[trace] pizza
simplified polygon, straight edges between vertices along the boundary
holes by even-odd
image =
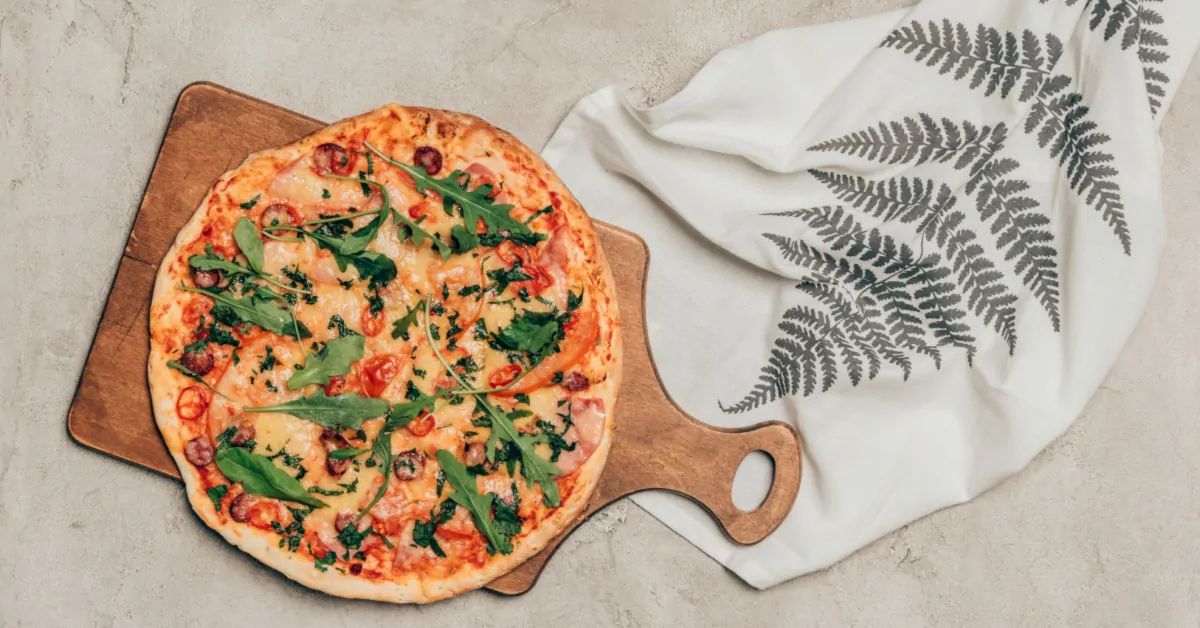
[[[303,585],[339,596],[403,603],[426,603],[482,586],[532,556],[582,513],[604,466],[612,437],[621,363],[620,323],[611,274],[586,213],[544,161],[512,136],[471,115],[392,105],[332,125],[289,146],[257,153],[216,180],[159,267],[151,306],[148,375],[156,422],[186,484],[188,499],[201,520],[242,550]]]

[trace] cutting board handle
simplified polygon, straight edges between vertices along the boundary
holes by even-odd
[[[774,531],[788,514],[798,490],[801,469],[798,439],[795,431],[784,422],[772,421],[740,429],[719,429],[708,427],[693,432],[695,459],[676,468],[691,470],[678,476],[678,485],[669,487],[672,491],[689,496],[713,515],[731,539],[742,544],[757,543]],[[764,452],[772,460],[773,472],[771,487],[761,505],[750,511],[743,510],[733,503],[733,483],[737,471],[748,455],[757,451]],[[708,467],[706,471],[695,473],[698,460],[702,469]]]

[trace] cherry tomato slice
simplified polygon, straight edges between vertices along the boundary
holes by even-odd
[[[382,331],[384,324],[384,317],[382,312],[372,313],[370,307],[366,306],[362,311],[360,315],[360,325],[364,335],[369,337],[373,337],[377,335]]]
[[[198,419],[203,416],[209,405],[209,396],[207,390],[198,386],[187,386],[179,395],[177,399],[176,406],[177,415],[184,419],[191,420]]]
[[[514,364],[509,364],[497,370],[490,375],[488,379],[489,386],[493,388],[498,388],[506,385],[510,383],[521,373],[521,369],[520,365]]]
[[[361,382],[364,392],[371,397],[379,397],[399,372],[401,362],[399,357],[393,354],[384,354],[369,359],[362,367],[363,376]]]
[[[407,429],[414,435],[419,437],[424,436],[432,431],[436,424],[436,420],[433,414],[428,412],[424,412],[407,425]]]
[[[346,376],[331,376],[328,383],[323,388],[324,393],[328,396],[335,396],[343,393],[346,388]]]

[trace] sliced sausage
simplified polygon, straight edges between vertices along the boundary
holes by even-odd
[[[243,492],[234,498],[229,505],[229,512],[231,516],[235,521],[243,523],[248,522],[251,518],[253,506],[257,503],[257,499],[248,493]]]
[[[237,430],[233,436],[229,440],[230,445],[241,447],[245,445],[255,438],[256,434],[256,431],[253,425],[242,425]]]
[[[349,441],[340,434],[332,430],[327,429],[322,433],[321,442],[327,454],[333,451],[350,447]],[[327,455],[326,462],[326,468],[330,475],[340,477],[347,469],[351,462],[349,459],[336,459]]]
[[[573,371],[564,376],[562,384],[568,391],[577,392],[586,389],[590,384],[589,379],[579,371]]]
[[[352,171],[354,164],[350,154],[344,147],[334,143],[325,143],[318,146],[314,151],[312,158],[314,170],[319,174],[332,174],[340,176],[346,176]]]
[[[469,467],[483,464],[486,460],[486,449],[484,443],[471,443],[466,446],[464,453],[464,463]]]
[[[214,448],[207,436],[200,436],[190,440],[185,444],[184,451],[186,459],[194,465],[198,467],[203,467],[212,463],[214,459]]]
[[[422,167],[428,175],[435,175],[441,170],[443,158],[440,152],[435,148],[428,146],[421,146],[415,150],[413,159],[414,163]]]
[[[398,453],[393,463],[393,471],[396,478],[402,481],[408,481],[416,479],[422,475],[426,464],[424,455],[414,449]]]
[[[193,268],[191,271],[191,278],[196,286],[203,289],[209,289],[217,286],[221,281],[222,275],[220,270],[204,270]]]
[[[210,349],[207,347],[197,351],[190,351],[183,354],[179,361],[183,366],[196,375],[201,376],[208,374],[212,369],[214,365],[214,358]]]

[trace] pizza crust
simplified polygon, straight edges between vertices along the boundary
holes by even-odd
[[[192,508],[200,518],[233,545],[300,584],[335,596],[398,603],[429,603],[481,587],[507,573],[538,552],[582,514],[597,485],[612,443],[615,404],[620,383],[622,347],[614,281],[589,219],[580,205],[541,158],[507,133],[475,117],[443,111],[388,105],[378,110],[336,123],[289,146],[252,154],[240,166],[218,178],[189,222],[182,228],[158,271],[151,307],[151,347],[147,372],[155,419],[170,452],[180,470]],[[574,475],[574,486],[564,502],[530,532],[514,539],[513,553],[493,556],[482,568],[467,568],[445,577],[426,578],[413,574],[401,581],[372,580],[330,570],[318,571],[308,557],[278,547],[279,535],[234,521],[218,513],[205,491],[201,473],[186,459],[180,434],[182,424],[174,403],[179,393],[194,382],[165,364],[172,356],[154,332],[178,323],[177,288],[187,275],[186,263],[181,261],[181,250],[202,235],[209,209],[235,180],[270,163],[294,161],[349,127],[370,126],[374,120],[426,116],[438,130],[444,121],[484,136],[488,142],[498,142],[543,177],[562,202],[560,206],[595,278],[592,296],[601,318],[601,337],[606,343],[600,350],[607,352],[607,377],[588,391],[604,400],[606,415],[602,438],[595,450]]]

